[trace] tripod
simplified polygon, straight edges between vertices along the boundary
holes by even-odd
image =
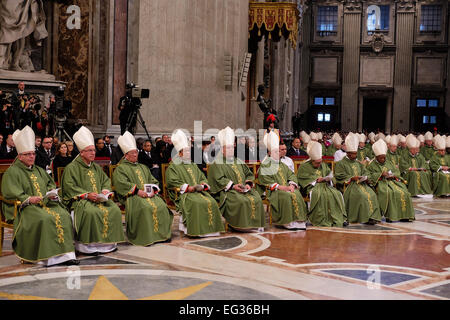
[[[65,116],[61,117],[56,116],[55,119],[56,125],[56,129],[54,135],[54,136],[58,137],[58,141],[62,141],[63,134],[71,141],[73,142],[72,138],[69,135],[65,130],[64,127],[64,125],[67,119]]]
[[[149,140],[151,141],[151,138],[147,130],[145,122],[140,112],[139,108],[134,108],[132,112],[130,113],[126,126],[126,131],[128,131],[132,134],[134,135],[136,131],[137,123],[138,123],[142,126],[146,133]]]

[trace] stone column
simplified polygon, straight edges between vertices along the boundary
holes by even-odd
[[[391,134],[392,130],[392,123],[391,118],[392,120],[392,95],[389,95],[388,99],[387,100],[386,111],[385,130],[386,134]]]
[[[412,50],[414,30],[415,10],[415,1],[409,0],[397,4],[396,47],[396,52],[394,78],[394,84],[393,119],[392,130],[408,131],[410,128],[411,80]]]
[[[445,120],[444,122],[448,131],[450,128],[450,78],[449,80],[450,74],[450,49],[448,52],[447,64],[447,68],[446,83],[447,84],[446,89],[446,96],[444,108],[445,112]],[[450,22],[448,25],[448,35],[447,33],[448,44],[450,47]],[[448,6],[448,17],[447,21],[450,21],[450,6]]]
[[[310,79],[310,54],[311,32],[311,24],[312,20],[311,13],[312,9],[306,2],[303,9],[302,24],[302,29],[301,36],[299,40],[301,44],[299,50],[296,51],[299,56],[299,68],[297,73],[299,78],[298,89],[296,93],[298,96],[298,108],[299,112],[303,114],[307,112],[309,105],[309,92],[308,88]]]
[[[358,110],[358,98],[359,76],[360,50],[361,16],[361,4],[357,2],[352,2],[344,5],[344,20],[343,27],[344,41],[343,66],[342,89],[342,102],[341,115],[342,129],[344,130],[351,131],[356,129],[358,125],[358,117],[356,117]]]

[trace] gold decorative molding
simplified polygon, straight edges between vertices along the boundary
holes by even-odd
[[[249,2],[249,37],[252,30],[258,29],[258,36],[261,36],[267,33],[270,40],[274,34],[272,34],[277,28],[279,37],[285,36],[285,38],[290,40],[294,49],[297,44],[297,39],[299,28],[300,13],[296,3],[284,2]]]

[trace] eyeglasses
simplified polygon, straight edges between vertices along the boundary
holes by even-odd
[[[90,149],[88,150],[84,150],[81,152],[94,152],[95,154],[96,150],[94,149]]]
[[[32,157],[36,155],[33,151],[32,153],[25,153],[21,154],[22,156],[27,157]]]
[[[43,144],[50,144],[53,142],[49,141],[44,141]]]

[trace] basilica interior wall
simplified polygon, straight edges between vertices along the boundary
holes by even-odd
[[[148,129],[152,133],[172,132],[175,128],[184,128],[193,132],[194,121],[203,120],[203,130],[210,128],[222,129],[226,126],[245,129],[246,102],[241,95],[241,90],[238,86],[238,69],[247,51],[248,37],[248,2],[238,0],[196,0],[192,1],[178,0],[169,1],[161,0],[153,1],[140,1],[139,19],[137,29],[139,38],[138,47],[133,56],[128,56],[128,68],[132,62],[136,74],[132,80],[142,88],[150,88],[150,98],[143,100],[141,111]],[[224,83],[224,58],[228,54],[232,59],[232,85],[226,87]],[[138,132],[143,130],[138,128]]]

